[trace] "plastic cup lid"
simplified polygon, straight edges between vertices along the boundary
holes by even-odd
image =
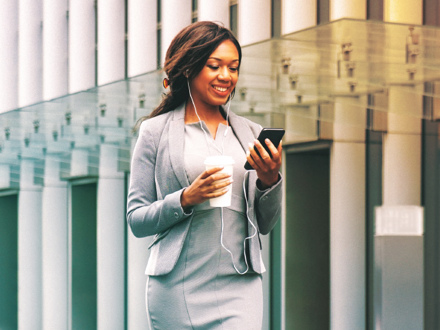
[[[231,165],[235,163],[233,158],[229,156],[223,156],[219,155],[217,156],[209,156],[204,162],[205,165],[218,166],[227,165]]]

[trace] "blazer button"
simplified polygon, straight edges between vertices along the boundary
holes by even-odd
[[[174,212],[175,219],[176,218],[180,217],[179,216],[177,212]]]

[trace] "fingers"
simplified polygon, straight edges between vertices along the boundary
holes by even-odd
[[[205,179],[212,175],[213,174],[222,170],[224,168],[222,167],[215,167],[208,169],[201,173],[200,178]]]
[[[249,150],[247,154],[247,159],[253,168],[256,169],[256,165],[259,169],[267,170],[271,169],[277,166],[281,161],[281,151],[282,149],[281,142],[277,149],[270,140],[266,138],[265,143],[271,153],[269,154],[266,150],[261,143],[257,140],[254,141],[254,144],[249,143]],[[254,147],[258,150],[258,154],[255,150]]]

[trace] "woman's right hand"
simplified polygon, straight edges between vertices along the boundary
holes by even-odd
[[[230,175],[225,173],[221,173],[222,167],[216,167],[203,172],[195,179],[191,185],[184,190],[181,196],[181,205],[183,209],[187,209],[198,204],[200,204],[211,198],[218,197],[225,194],[230,188],[229,186],[233,181]]]

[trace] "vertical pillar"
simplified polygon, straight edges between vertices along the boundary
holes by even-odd
[[[317,1],[291,0],[293,1],[282,1],[282,29],[281,33],[286,34],[290,33],[313,26],[317,25]]]
[[[1,164],[0,167],[0,189],[8,189],[10,186],[10,165],[6,164]]]
[[[67,42],[68,38],[67,33],[67,0],[43,0],[43,21],[44,21],[43,36],[43,99],[47,100],[62,96],[68,93],[67,61],[68,57]]]
[[[335,108],[334,141],[331,148],[330,169],[330,297],[330,309],[331,329],[345,330],[356,329],[363,329],[365,325],[365,288],[366,282],[365,273],[366,269],[365,254],[365,157],[365,129],[366,113],[357,107],[344,104],[344,100],[336,99]]]
[[[422,97],[405,91],[391,88],[389,94],[388,131],[384,138],[383,173],[383,201],[384,205],[421,205],[421,120],[416,117],[420,118],[422,111]],[[405,114],[402,114],[402,109]],[[414,116],[410,115],[412,112]]]
[[[128,250],[127,257],[127,297],[127,309],[128,313],[127,318],[127,330],[149,329],[146,308],[146,279],[145,270],[150,251],[147,248],[152,241],[153,237],[141,238],[143,239],[137,238],[128,229],[127,238],[127,246]]]
[[[39,102],[42,100],[42,0],[19,0],[19,46],[18,59],[19,63],[18,68],[19,98],[19,107]]]
[[[157,61],[156,57],[157,53],[156,49],[157,47],[157,23],[154,15],[157,11],[157,0],[133,0],[128,2],[128,76],[131,77],[151,71],[156,69],[157,65]],[[145,19],[147,17],[150,19]]]
[[[43,264],[42,268],[43,278],[43,329],[68,329],[68,232],[68,194],[67,183],[60,181],[60,161],[55,155],[47,155],[45,162],[45,184],[42,195],[42,248]]]
[[[384,0],[384,22],[394,22],[412,24],[422,24],[423,20],[423,0]]]
[[[239,16],[238,29],[238,36],[242,45],[246,45],[271,38],[271,1],[267,0],[256,1],[252,0],[240,0],[238,7]]]
[[[388,132],[384,137],[383,200],[384,204],[393,205],[409,204],[420,205],[421,201],[421,119],[423,103],[422,96],[417,96],[417,93],[410,93],[398,88],[390,88],[389,97]],[[401,1],[391,0],[384,0],[384,21],[415,24],[422,24],[422,0],[405,0]]]
[[[95,68],[96,64],[95,57],[95,48],[96,40],[95,35],[96,25],[94,0],[76,0],[74,1],[69,1],[69,46],[68,54],[69,58],[68,77],[69,93],[75,93],[95,86]]]
[[[349,18],[366,19],[366,11],[367,5],[366,0],[330,0],[330,20],[336,20],[342,18]]]
[[[18,107],[18,23],[18,5],[17,1],[2,1],[0,4],[0,44],[4,51],[0,52],[0,101],[0,113],[9,110],[14,109]]]
[[[98,0],[98,56],[98,85],[101,85],[119,80],[124,79],[125,73],[125,12],[124,1],[114,0]]]
[[[229,0],[217,0],[214,5],[211,0],[198,0],[198,21],[214,21],[223,24],[224,27],[229,28]]]
[[[34,174],[34,164],[32,159],[24,159],[21,161],[20,180],[20,184],[18,212],[18,303],[19,307],[18,324],[18,329],[42,329],[42,248],[41,237],[42,231],[41,227],[42,221],[42,196],[41,189],[33,184]]]
[[[182,29],[191,23],[191,17],[192,13],[191,2],[190,0],[162,0],[161,16],[162,20],[162,29],[161,52],[162,64],[164,60],[166,52],[171,42],[177,33]]]
[[[98,329],[124,329],[125,313],[124,308],[125,270],[124,266],[125,262],[125,193],[124,178],[122,173],[118,173],[117,167],[118,161],[118,148],[114,145],[108,145],[102,144],[100,152],[100,162],[98,188],[97,215],[97,293]]]

